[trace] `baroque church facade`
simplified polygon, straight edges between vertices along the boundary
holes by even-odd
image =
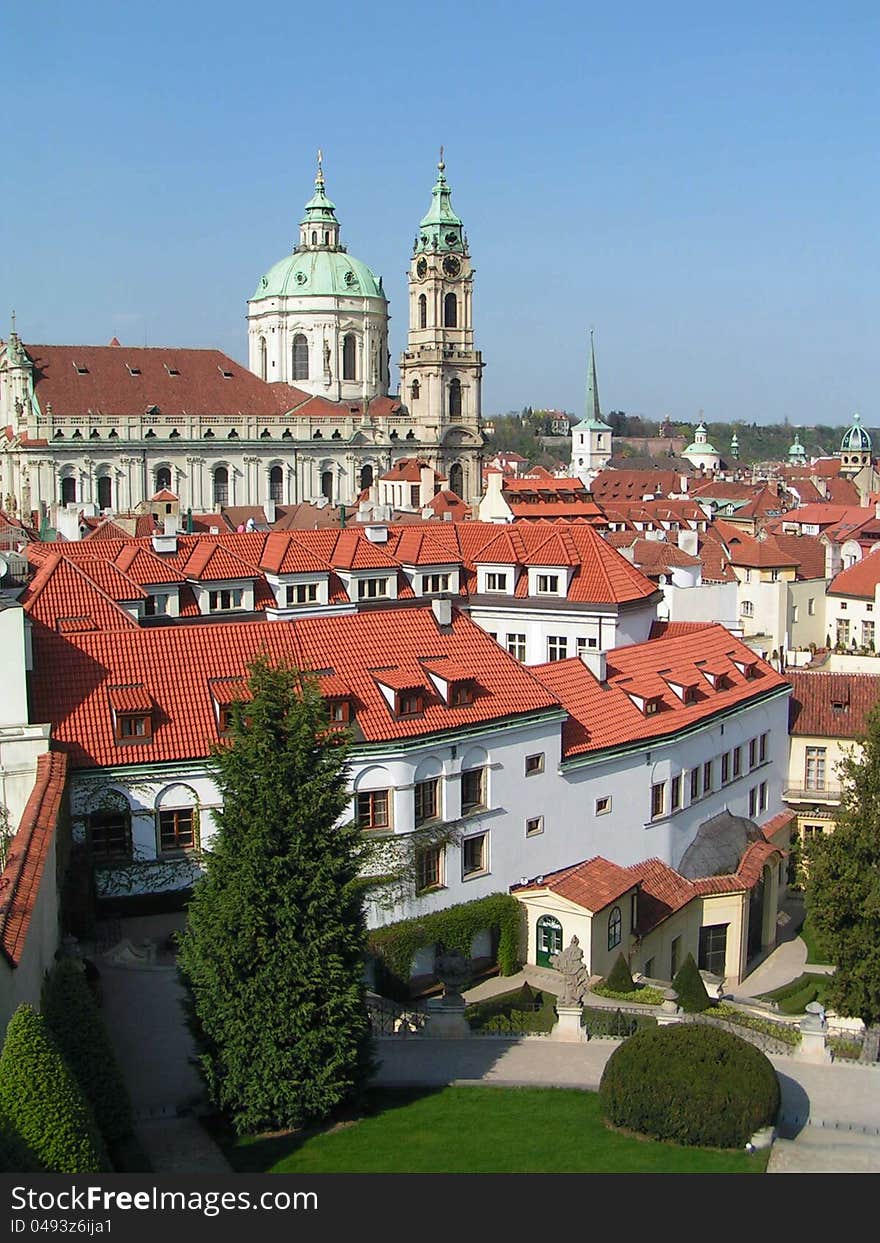
[[[481,493],[481,353],[474,347],[473,274],[466,233],[453,209],[442,154],[429,208],[416,237],[409,270],[409,328],[400,363],[400,397],[390,394],[389,314],[381,277],[345,250],[334,205],[327,196],[320,154],[313,196],[306,205],[293,251],[263,274],[248,305],[248,368],[214,350],[122,346],[26,345],[14,327],[0,347],[0,498],[6,511],[50,519],[56,507],[73,505],[118,513],[147,504],[155,493],[167,488],[179,498],[181,508],[207,513],[219,507],[321,501],[353,507],[401,459],[415,456],[432,467],[465,502],[474,503]]]

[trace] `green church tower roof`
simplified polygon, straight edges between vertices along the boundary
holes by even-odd
[[[600,409],[594,343],[594,334],[591,328],[590,335],[590,362],[586,401],[586,415],[575,427],[583,429],[592,430],[611,430],[609,426],[602,418]]]
[[[311,199],[305,204],[304,215],[301,224],[330,222],[338,224],[335,214],[335,205],[326,195],[324,187],[323,162],[322,153],[319,149],[318,156],[318,166],[314,185],[315,192]]]
[[[466,243],[462,222],[451,207],[451,191],[445,177],[445,164],[441,145],[437,180],[432,190],[432,201],[428,212],[421,221],[419,234],[416,239],[414,253],[434,251],[466,253]]]

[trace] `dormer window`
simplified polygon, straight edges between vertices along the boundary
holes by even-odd
[[[473,680],[466,680],[452,683],[450,697],[450,706],[454,707],[467,706],[473,704],[474,700],[475,688]]]
[[[113,716],[115,741],[120,744],[149,742],[152,737],[152,712],[153,700],[141,683],[109,688],[108,695]]]
[[[286,586],[286,603],[289,608],[297,605],[304,605],[318,603],[318,583],[304,583]]]
[[[422,594],[444,593],[450,591],[450,574],[435,573],[422,575]]]
[[[388,596],[388,577],[382,577],[380,578],[373,578],[363,579],[358,582],[358,599],[361,600],[384,598]]]
[[[89,373],[86,365],[73,361],[73,365],[78,375],[85,375]]]
[[[644,700],[643,712],[646,717],[657,713],[659,709],[660,703],[659,697],[651,697]]]
[[[343,726],[348,724],[351,720],[351,704],[348,698],[327,699],[327,709],[328,717],[332,725],[337,726]]]
[[[240,588],[234,589],[222,589],[209,592],[209,608],[211,612],[239,610],[243,607],[244,591]]]
[[[733,658],[736,667],[743,677],[747,679],[752,679],[758,676],[759,672],[757,660],[752,660]]]
[[[127,368],[131,376],[141,376],[141,371],[140,367],[134,366],[127,364]]]
[[[508,573],[493,572],[486,573],[486,588],[487,592],[507,592]]]
[[[169,376],[176,377],[180,375],[180,372],[178,368],[171,366],[169,366],[166,362],[165,366]]]
[[[149,714],[139,713],[118,713],[116,721],[116,741],[121,742],[145,741],[152,737],[151,718]]]

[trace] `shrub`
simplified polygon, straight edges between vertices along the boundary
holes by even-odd
[[[783,1043],[794,1046],[800,1043],[801,1037],[799,1027],[760,1017],[737,1009],[725,1003],[708,1007],[704,1014],[727,1021],[774,1038]]]
[[[755,1131],[775,1121],[780,1103],[780,1088],[772,1065],[762,1052],[734,1034],[701,1024],[683,1024],[640,1031],[614,1051],[602,1076],[599,1093],[601,1111],[611,1124],[659,1139],[705,1147],[735,1148],[743,1146]]]
[[[711,1002],[693,956],[689,952],[673,981],[673,987],[678,995],[678,1004],[685,1013],[697,1013],[707,1008]]]
[[[64,959],[57,964],[47,978],[42,995],[43,1016],[66,1062],[91,1106],[97,1123],[107,1144],[113,1146],[130,1134],[133,1126],[130,1100],[117,1063],[104,1020],[81,965],[71,959]]]
[[[612,993],[622,994],[634,992],[635,986],[629,966],[623,954],[619,953],[610,974],[601,984]]]
[[[635,986],[633,990],[628,992],[618,992],[602,985],[595,987],[591,990],[596,995],[610,999],[631,1002],[645,1005],[660,1006],[664,1000],[663,990],[649,986]]]
[[[44,1167],[36,1155],[23,1141],[13,1125],[4,1117],[0,1116],[0,1172],[9,1173],[29,1173],[44,1172]]]
[[[863,1047],[861,1041],[840,1037],[828,1037],[827,1045],[835,1059],[854,1060],[859,1060]]]
[[[86,1099],[66,1064],[41,1015],[30,1006],[20,1005],[10,1020],[0,1062],[0,1110],[48,1171],[59,1173],[87,1173],[108,1171],[111,1167],[103,1142]]]

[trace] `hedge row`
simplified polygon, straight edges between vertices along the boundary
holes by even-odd
[[[629,1002],[653,1006],[660,1006],[664,1000],[663,990],[649,986],[636,986],[630,991],[616,991],[604,985],[593,986],[591,992],[595,995],[614,1000]]]
[[[720,1018],[738,1025],[772,1037],[793,1047],[801,1042],[801,1034],[799,1028],[759,1017],[736,1009],[728,1004],[723,1003],[706,1008],[705,1012],[708,1016]]]
[[[442,944],[446,950],[457,950],[468,958],[474,936],[489,929],[497,946],[497,963],[503,976],[513,975],[518,970],[523,912],[521,904],[511,895],[499,893],[472,902],[454,905],[443,910],[384,926],[369,933],[368,948],[380,965],[382,978],[377,983],[379,990],[390,996],[408,997],[411,966],[417,951],[428,946]]]
[[[131,1104],[116,1059],[102,1014],[79,963],[71,959],[63,959],[53,968],[44,985],[41,999],[43,1016],[66,1062],[91,1106],[97,1123],[106,1143],[111,1148],[131,1134],[133,1127]]]

